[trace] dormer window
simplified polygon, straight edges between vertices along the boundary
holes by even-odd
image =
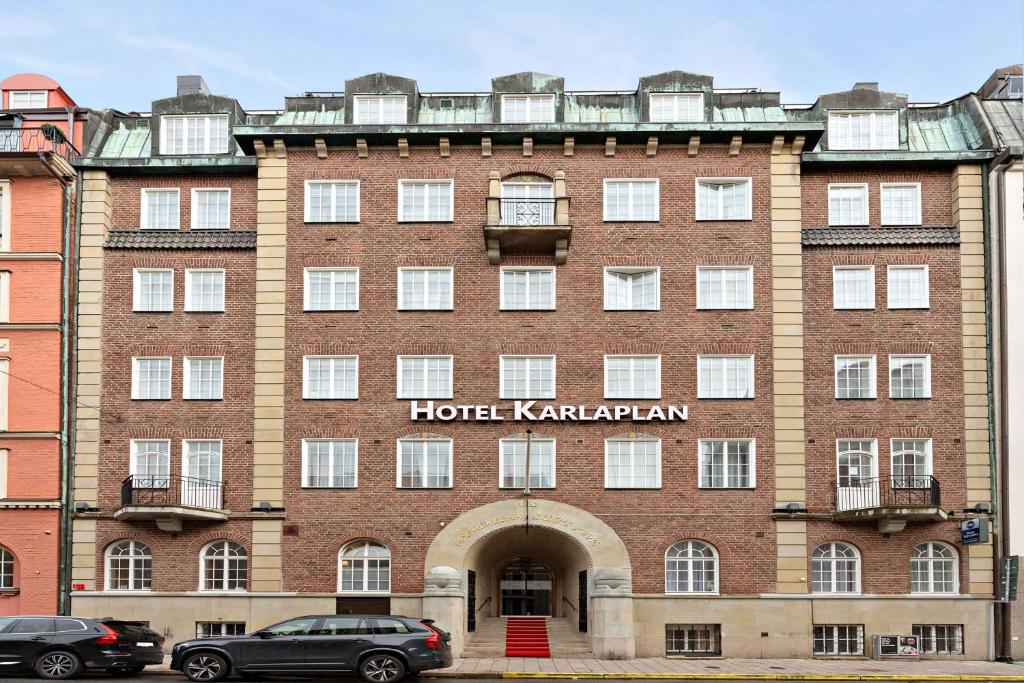
[[[555,96],[551,94],[543,94],[539,95],[503,95],[501,101],[502,107],[501,123],[550,123],[555,121]]]
[[[878,111],[850,111],[842,112],[830,111],[828,121],[828,147],[832,150],[866,150],[899,149],[898,112],[893,110],[880,110]]]
[[[385,96],[358,95],[354,97],[353,123],[359,125],[372,125],[407,124],[407,99],[405,95],[389,95]]]
[[[211,115],[161,116],[160,153],[168,155],[223,154],[228,152],[228,115]]]
[[[9,109],[22,109],[47,108],[47,91],[43,90],[13,90],[9,92]]]
[[[651,93],[649,97],[649,118],[651,122],[688,122],[704,120],[704,112],[703,93]]]

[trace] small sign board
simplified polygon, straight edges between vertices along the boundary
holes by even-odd
[[[983,518],[970,518],[964,519],[961,523],[961,544],[968,544],[987,543],[989,540],[989,535],[988,520]]]
[[[1000,589],[998,599],[999,602],[1004,602],[1015,601],[1017,598],[1017,593],[1019,569],[1019,556],[1014,555],[1012,556],[1004,556],[1001,563],[1000,582]]]
[[[873,644],[872,659],[892,658],[899,659],[918,658],[920,654],[918,636],[885,635],[874,635]]]

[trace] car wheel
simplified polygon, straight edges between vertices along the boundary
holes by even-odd
[[[183,663],[182,671],[189,680],[196,681],[216,681],[225,678],[229,671],[227,661],[219,655],[213,653],[203,652],[187,656]]]
[[[79,659],[74,653],[66,651],[51,651],[38,658],[34,667],[37,674],[41,677],[47,679],[68,679],[77,675],[81,669],[81,663]]]
[[[402,679],[405,674],[405,667],[402,661],[396,657],[386,654],[376,654],[368,657],[361,662],[359,672],[362,679],[368,683],[394,683]]]

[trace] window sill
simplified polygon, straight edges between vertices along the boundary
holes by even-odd
[[[355,401],[359,399],[359,396],[353,397],[338,397],[340,398],[328,397],[321,398],[315,397],[309,397],[303,396],[301,400],[308,401]]]
[[[322,225],[326,226],[335,225],[358,225],[362,222],[358,219],[353,221],[319,221],[304,219],[304,225]]]
[[[16,595],[20,593],[20,587],[9,587],[7,588],[0,588],[0,597],[7,596],[12,596]]]
[[[309,490],[313,491],[320,490],[357,490],[359,486],[312,486],[303,484],[301,487],[301,490]]]
[[[441,225],[454,223],[454,219],[432,220],[404,220],[398,219],[397,224],[410,224],[425,225],[436,224]]]
[[[313,309],[303,308],[303,313],[358,313],[360,309]]]
[[[656,218],[652,219],[603,219],[603,223],[607,224],[620,225],[638,224],[647,225],[656,225],[660,223],[660,218]]]
[[[660,306],[659,308],[643,309],[616,309],[604,308],[603,310],[606,312],[614,312],[637,313],[660,312]]]
[[[667,592],[666,590],[665,595],[667,597],[679,598],[677,597],[694,598],[721,597],[719,591],[699,593],[693,592]]]
[[[169,402],[172,400],[169,396],[168,398],[131,398],[130,401],[153,402]]]
[[[700,223],[741,223],[745,222],[749,223],[754,220],[750,217],[745,217],[743,218],[694,218],[695,222]]]
[[[549,308],[527,308],[521,309],[500,307],[499,312],[533,313],[540,313],[555,312],[557,309],[553,307]]]
[[[394,488],[398,491],[434,491],[453,490],[454,486],[434,487],[409,487],[397,486]]]
[[[193,314],[198,314],[202,315],[209,314],[222,314],[226,311],[224,309],[216,310],[208,310],[210,311],[202,310],[189,310],[187,309],[182,312]]]
[[[161,310],[145,310],[133,309],[132,312],[142,314],[170,314],[174,313],[173,309]]]
[[[182,397],[182,400],[192,402],[221,402],[224,400],[223,397],[211,398],[200,398]]]

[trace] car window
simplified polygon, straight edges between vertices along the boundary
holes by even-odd
[[[395,619],[376,619],[373,630],[375,634],[411,633],[411,629],[403,622]]]
[[[52,633],[54,629],[54,620],[49,618],[25,618],[20,620],[10,629],[9,633],[18,633],[22,634],[37,633]]]
[[[288,635],[309,635],[312,628],[317,621],[317,617],[306,617],[304,618],[298,618],[274,625],[263,630],[275,635],[281,636]]]
[[[89,630],[88,628],[82,621],[75,619],[57,618],[55,621],[55,628],[56,632],[68,632]]]
[[[130,637],[150,637],[158,635],[148,628],[148,622],[107,621],[102,622],[120,634]]]
[[[8,617],[0,618],[0,633],[4,632],[4,630],[14,623],[16,620],[13,618]]]
[[[370,634],[371,630],[367,621],[356,617],[344,616],[335,616],[331,617],[326,617],[317,631],[317,635],[363,635]]]

